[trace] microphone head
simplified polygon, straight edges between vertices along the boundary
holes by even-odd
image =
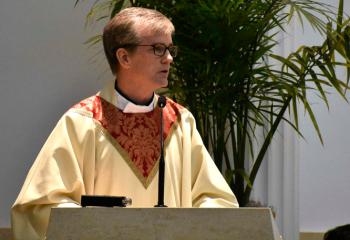
[[[158,99],[158,105],[160,108],[164,108],[166,104],[166,98],[164,96],[160,95]]]

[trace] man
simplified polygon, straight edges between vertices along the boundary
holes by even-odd
[[[116,79],[112,81],[101,91],[94,96],[84,100],[77,104],[64,114],[44,145],[30,171],[22,189],[12,209],[12,226],[15,239],[44,239],[51,207],[79,207],[81,195],[103,195],[126,196],[132,198],[134,207],[152,207],[157,203],[158,181],[158,161],[160,154],[160,110],[157,106],[158,97],[153,91],[166,86],[170,66],[177,53],[177,48],[173,45],[172,38],[174,27],[168,18],[156,11],[142,8],[126,8],[119,13],[104,27],[103,42],[107,60]],[[204,147],[195,125],[195,121],[190,112],[169,99],[163,111],[165,150],[165,198],[164,203],[170,207],[238,207],[236,199]]]
[[[350,240],[350,224],[346,224],[344,225],[338,226],[334,228],[327,231],[324,235],[323,239],[326,240]]]

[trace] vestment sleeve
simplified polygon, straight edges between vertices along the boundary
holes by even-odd
[[[191,146],[190,154],[191,156],[191,165],[192,173],[191,171],[192,197],[192,207],[238,207],[237,199],[233,193],[212,159],[207,150],[195,125],[195,120],[190,113],[190,117],[182,121],[189,122],[191,127],[190,136],[184,139],[184,146]]]
[[[59,121],[42,148],[29,172],[19,195],[12,208],[11,217],[13,233],[16,240],[23,239],[29,240],[34,239],[44,239],[46,232],[51,207],[59,206],[63,204],[79,206],[80,196],[86,192],[86,184],[93,181],[93,172],[88,173],[92,169],[94,162],[94,131],[92,119],[74,112],[67,112]],[[91,179],[84,179],[84,176],[91,176]]]

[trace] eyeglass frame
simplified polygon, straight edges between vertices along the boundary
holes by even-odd
[[[149,45],[143,44],[126,44],[119,47],[117,48],[123,48],[141,46],[148,46],[153,48],[153,52],[155,56],[163,57],[166,53],[167,49],[168,50],[170,54],[174,59],[177,55],[178,51],[178,47],[176,45],[172,45],[166,46],[165,44],[161,43],[156,43],[154,44],[147,44]],[[164,49],[163,54],[160,55],[156,53],[156,47],[160,45],[165,48]],[[174,53],[173,50],[175,50],[175,54],[171,54]]]

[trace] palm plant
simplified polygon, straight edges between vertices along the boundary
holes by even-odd
[[[218,168],[223,171],[227,181],[236,195],[241,206],[247,205],[257,173],[278,126],[283,120],[289,124],[301,135],[298,125],[298,108],[302,107],[310,118],[321,142],[323,141],[312,107],[308,100],[308,95],[312,90],[319,94],[321,100],[328,106],[327,89],[334,88],[346,101],[346,91],[349,85],[350,67],[350,34],[349,19],[343,20],[343,0],[339,1],[338,14],[334,13],[331,6],[310,0],[146,0],[96,0],[87,16],[87,21],[98,21],[112,17],[125,6],[139,6],[157,9],[172,19],[176,29],[174,41],[181,51],[173,66],[167,92],[177,101],[187,106],[196,118],[198,128],[205,144],[212,154]],[[302,22],[307,22],[324,37],[324,42],[318,46],[301,46],[294,52],[285,57],[273,53],[273,48],[280,43],[275,39],[278,32],[283,31],[285,27],[295,15]],[[336,74],[336,67],[345,67],[348,73],[346,81],[339,80]],[[262,128],[266,134],[263,141],[258,143],[258,149],[253,149],[253,142],[257,141],[256,132]],[[100,36],[94,36],[87,42],[93,45],[100,41]],[[253,161],[252,169],[248,169],[246,163],[250,157]],[[278,63],[273,65],[271,59]]]

